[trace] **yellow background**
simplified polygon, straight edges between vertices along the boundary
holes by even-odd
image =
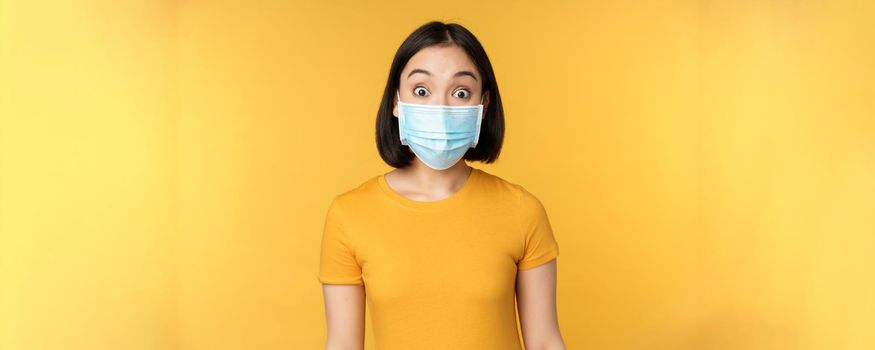
[[[374,142],[374,118],[393,54],[406,35],[428,19],[459,21],[479,37],[493,61],[505,106],[508,131],[500,160],[493,165],[472,164],[527,187],[545,203],[560,245],[558,302],[561,327],[568,349],[875,349],[875,46],[875,4],[871,1],[570,1],[566,2],[478,1],[413,2],[245,1],[46,1],[0,0],[0,349],[319,349],[325,337],[321,290],[316,278],[321,227],[330,197],[390,168],[379,159]]]

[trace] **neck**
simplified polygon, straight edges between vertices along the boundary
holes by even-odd
[[[414,158],[413,162],[403,170],[414,183],[414,185],[424,192],[445,192],[450,193],[454,192],[464,184],[473,168],[467,165],[465,161],[461,160],[449,168],[442,170],[436,170],[427,166],[417,158]]]

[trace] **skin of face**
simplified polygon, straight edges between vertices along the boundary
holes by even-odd
[[[453,44],[447,45],[435,45],[422,49],[412,56],[402,71],[400,78],[400,98],[402,102],[409,103],[458,106],[463,105],[475,105],[479,104],[484,93],[482,86],[482,78],[475,64],[461,47]],[[398,117],[398,106],[396,97],[393,109],[393,116]],[[489,99],[487,94],[483,99],[484,111],[488,105]]]

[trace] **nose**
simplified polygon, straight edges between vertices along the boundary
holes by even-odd
[[[430,99],[429,103],[439,105],[447,105],[448,103],[447,96],[444,94],[435,94],[432,96],[436,96],[432,99]]]

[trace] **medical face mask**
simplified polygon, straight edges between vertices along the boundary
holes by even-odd
[[[405,103],[400,101],[400,93],[398,92],[399,130],[401,145],[407,145],[422,162],[433,169],[442,170],[449,168],[461,159],[469,148],[475,148],[478,142],[483,113],[483,96],[479,105],[463,106],[434,105]]]

